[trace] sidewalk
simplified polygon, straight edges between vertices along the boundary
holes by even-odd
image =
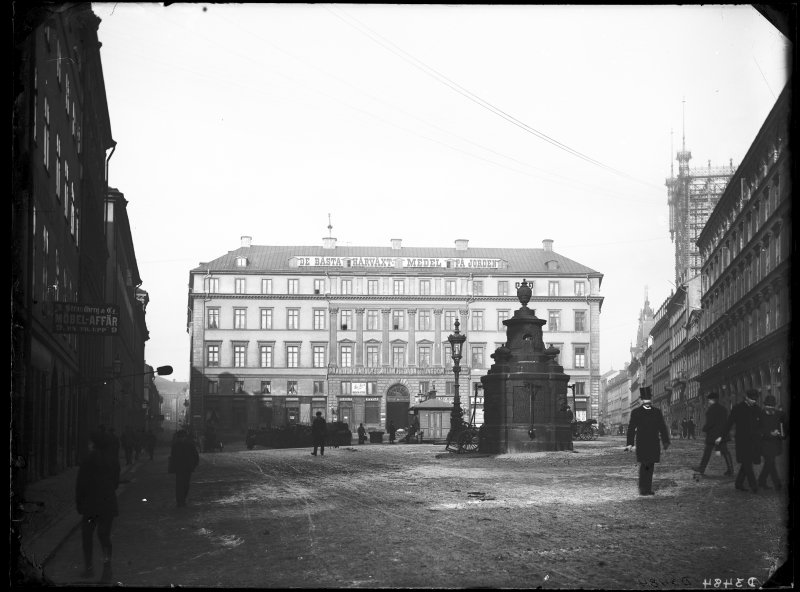
[[[45,583],[42,574],[43,568],[70,536],[74,532],[80,527],[81,517],[75,509],[75,484],[79,467],[71,467],[58,475],[39,480],[26,486],[24,497],[26,501],[25,508],[16,525],[19,541],[19,561],[22,572],[21,577],[26,581],[13,583]],[[140,455],[140,459],[131,465],[124,465],[124,457],[121,462],[120,484],[117,490],[118,496],[123,492],[135,474],[144,463],[155,462],[159,456],[168,456],[168,448],[163,445],[155,451],[154,461],[150,461],[146,453]],[[12,546],[10,565],[16,560]]]

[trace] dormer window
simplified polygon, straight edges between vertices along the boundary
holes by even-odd
[[[246,267],[248,263],[248,261],[246,257],[239,256],[241,257],[236,257],[235,263],[237,267]]]
[[[554,260],[548,260],[545,265],[547,270],[555,270],[559,269],[559,265],[558,261]]]

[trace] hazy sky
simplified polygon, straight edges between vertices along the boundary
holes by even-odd
[[[665,179],[682,140],[684,99],[686,147],[693,153],[692,166],[739,164],[789,76],[788,41],[750,6],[595,6],[199,4],[95,3],[113,137],[119,143],[110,163],[109,184],[125,193],[143,289],[149,291],[147,363],[173,366],[175,380],[189,380],[189,341],[186,312],[189,269],[239,247],[241,235],[251,235],[255,245],[321,245],[330,216],[338,244],[389,246],[391,238],[401,238],[405,246],[449,247],[459,237],[476,247],[540,248],[542,239],[554,239],[554,250],[602,273],[601,370],[620,369],[628,359],[647,285],[654,310],[669,296],[674,278],[674,247],[670,240]]]

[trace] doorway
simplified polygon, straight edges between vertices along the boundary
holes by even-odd
[[[395,428],[406,428],[409,420],[410,394],[406,386],[399,384],[395,384],[388,389],[387,393],[386,416],[386,425],[388,426],[390,422],[394,422]]]

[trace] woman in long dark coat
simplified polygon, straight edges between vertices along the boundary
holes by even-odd
[[[78,513],[82,515],[82,546],[84,558],[84,568],[83,577],[93,577],[93,537],[96,529],[103,556],[103,571],[101,581],[109,582],[112,578],[111,567],[112,548],[111,533],[113,518],[118,516],[118,506],[116,492],[119,482],[120,466],[117,458],[113,456],[110,436],[102,432],[95,432],[91,437],[92,450],[80,466],[76,481],[76,508]]]
[[[753,465],[761,463],[762,411],[757,404],[759,393],[754,388],[746,391],[744,400],[733,407],[731,411],[722,436],[717,438],[716,443],[726,440],[731,429],[735,425],[735,441],[736,461],[741,464],[734,483],[737,490],[746,490],[744,484],[745,478],[754,494],[758,490]]]
[[[189,491],[191,474],[199,464],[199,453],[193,441],[185,430],[181,429],[176,433],[176,437],[172,445],[169,462],[172,471],[176,476],[176,507],[185,507]]]
[[[627,433],[626,451],[635,445],[637,460],[640,464],[638,485],[640,495],[654,495],[652,484],[654,464],[660,462],[661,442],[666,451],[670,444],[669,433],[662,412],[651,405],[652,401],[651,387],[641,387],[640,392],[640,398],[642,405],[631,412]]]
[[[762,438],[761,447],[764,463],[758,478],[759,487],[767,489],[767,479],[770,478],[775,489],[781,489],[782,485],[776,465],[776,458],[782,454],[783,441],[788,431],[785,414],[777,409],[775,396],[765,396],[762,420]]]

